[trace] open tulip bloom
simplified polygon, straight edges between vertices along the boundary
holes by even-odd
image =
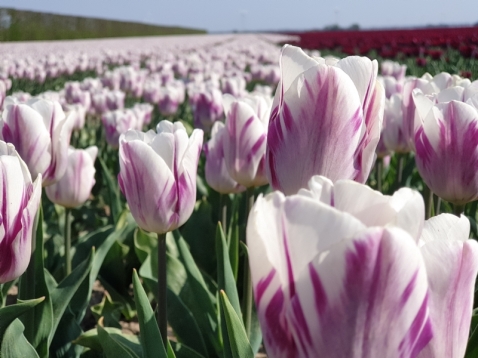
[[[15,150],[13,145],[0,141],[0,174],[2,178],[0,185],[0,205],[1,209],[0,214],[0,283],[10,282],[22,275],[28,267],[30,259],[32,244],[32,232],[34,228],[35,216],[39,207],[41,196],[41,173],[33,183],[30,173],[26,165]]]
[[[469,221],[444,213],[424,223],[424,205],[419,193],[403,187],[390,198],[354,181],[340,180],[334,184],[326,178],[317,176],[310,179],[310,188],[288,197],[277,191],[259,199],[250,213],[247,230],[247,239],[256,305],[269,357],[463,357],[466,347],[472,311],[475,278],[478,270],[478,243],[469,239]]]
[[[287,45],[283,48],[280,60],[281,70],[281,79],[276,92],[270,118],[267,141],[266,172],[272,187],[290,195],[306,186],[309,179],[316,174],[324,175],[334,181],[341,179],[351,179],[364,183],[367,179],[374,161],[376,148],[380,135],[385,95],[382,85],[376,80],[378,66],[377,62],[364,57],[348,57],[338,61],[327,61],[321,58],[311,58],[299,48]]]

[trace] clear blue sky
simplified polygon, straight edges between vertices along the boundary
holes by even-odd
[[[478,0],[337,0],[333,1],[305,0],[244,0],[240,1],[222,0],[54,0],[0,0],[0,7],[10,7],[21,9],[72,15],[144,22],[153,24],[186,26],[205,29],[212,32],[239,30],[275,30],[292,29],[296,30],[318,28],[338,22],[340,26],[345,27],[357,22],[362,28],[422,26],[432,24],[470,25],[478,23]]]

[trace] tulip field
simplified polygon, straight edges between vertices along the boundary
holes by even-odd
[[[340,358],[478,358],[478,303],[475,299],[478,259],[478,32],[472,28],[393,33],[335,33],[206,35],[38,42],[0,43],[0,337],[0,358],[92,358],[96,357],[171,358],[335,357]]]

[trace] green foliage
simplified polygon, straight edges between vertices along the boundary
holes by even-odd
[[[61,15],[5,8],[0,8],[0,15],[2,22],[0,26],[0,41],[18,41],[76,39],[97,38],[120,37],[154,36],[184,34],[193,34],[206,33],[202,30],[176,27],[161,26],[130,22]]]

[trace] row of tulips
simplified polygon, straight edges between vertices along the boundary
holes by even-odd
[[[119,165],[118,182],[134,221],[143,230],[158,234],[157,243],[142,254],[140,275],[157,302],[159,328],[146,325],[145,314],[153,315],[145,306],[137,280],[133,279],[140,327],[140,343],[118,343],[119,333],[103,328],[106,316],[92,333],[79,336],[76,342],[92,349],[99,346],[107,356],[141,351],[143,356],[182,356],[177,344],[171,347],[166,335],[167,320],[191,356],[252,357],[260,347],[261,333],[253,327],[255,318],[260,322],[265,348],[270,357],[443,357],[463,357],[467,348],[473,305],[474,287],[478,269],[478,246],[470,237],[470,221],[461,214],[464,204],[476,198],[472,151],[474,151],[475,83],[445,74],[419,79],[404,78],[403,67],[397,70],[393,64],[383,64],[384,78],[378,78],[378,63],[363,57],[322,58],[286,44],[280,58],[280,79],[273,99],[260,87],[252,93],[235,92],[244,76],[233,81],[222,78],[220,102],[206,97],[217,89],[208,76],[188,82],[189,99],[196,116],[189,123],[160,121],[155,131],[141,132],[142,126],[131,121],[117,131],[118,151]],[[68,160],[65,156],[73,127],[73,116],[64,116],[60,103],[34,97],[25,104],[6,99],[1,132],[2,160],[7,185],[19,193],[2,197],[4,235],[2,240],[1,283],[18,278],[27,268],[42,182],[49,200],[66,208],[79,206],[87,199],[94,184],[96,148],[70,150]],[[388,127],[386,104],[402,95],[400,124],[395,125],[401,132],[410,131],[406,146],[416,152],[417,169],[435,194],[457,205],[456,215],[442,214],[425,220],[425,204],[419,192],[404,187],[388,197],[365,186],[374,165],[376,148]],[[204,172],[207,185],[222,195],[221,220],[216,241],[217,279],[207,287],[206,276],[199,270],[181,236],[186,234],[187,221],[197,213],[197,194],[203,184],[198,172]],[[88,293],[109,247],[99,246],[103,259],[92,266],[75,264],[69,271],[70,242],[65,239],[66,277],[56,288],[45,291],[46,302],[35,302],[33,318],[50,305],[56,325],[42,342],[42,331],[30,333],[32,321],[24,319],[26,337],[39,356],[48,356],[48,345],[65,338],[54,332],[66,314],[75,315],[78,304],[56,302],[59,287],[73,297],[86,276],[96,267],[86,286]],[[48,286],[53,281],[35,270],[44,258],[40,223],[32,263],[20,281],[20,297],[38,300],[38,289],[31,297],[25,294],[31,275]],[[242,190],[246,199],[242,221],[234,204]],[[64,95],[70,99],[82,91],[81,85],[67,85]],[[190,294],[175,290],[183,271]],[[187,61],[175,65],[174,72],[192,74]],[[203,130],[211,128],[210,139],[204,146],[205,164],[202,168]],[[142,72],[123,67],[118,69],[120,79]],[[266,191],[268,182],[274,191],[253,201],[256,193]],[[68,340],[65,356],[79,356]],[[193,322],[187,335],[177,320]],[[129,226],[118,219],[116,234]],[[238,234],[241,221],[248,225],[244,235]],[[128,96],[138,96],[130,83],[127,91]],[[193,121],[202,129],[188,130]],[[157,61],[149,60],[148,67],[160,66]],[[208,110],[200,109],[207,100],[211,105]],[[135,244],[145,234],[135,233]],[[255,310],[250,299],[254,289]],[[64,225],[67,238],[68,213]],[[81,322],[82,314],[76,314],[76,322]],[[109,183],[113,197],[115,183]],[[90,260],[99,260],[95,253]]]

